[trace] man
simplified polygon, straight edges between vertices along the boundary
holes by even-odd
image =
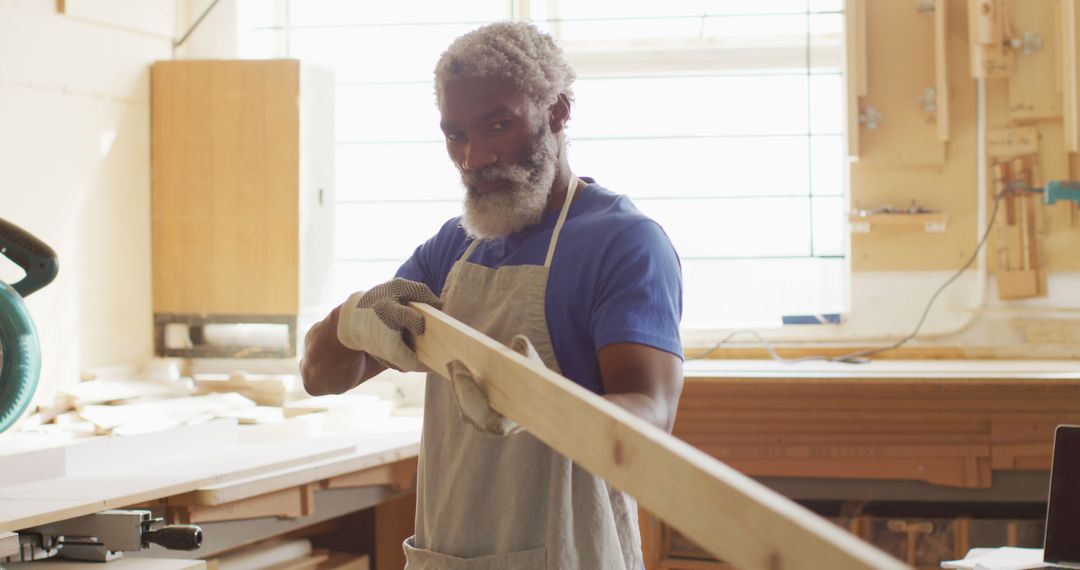
[[[310,394],[342,393],[390,366],[407,371],[424,369],[401,333],[423,334],[423,317],[405,305],[410,301],[428,302],[495,339],[543,361],[549,367],[664,430],[670,431],[683,381],[678,321],[681,315],[681,278],[678,258],[662,228],[636,210],[630,201],[572,173],[565,150],[575,74],[552,39],[526,23],[495,23],[460,37],[442,55],[435,72],[436,93],[448,154],[460,171],[466,194],[463,216],[449,221],[400,268],[394,280],[353,296],[309,332],[301,371]],[[469,370],[456,361],[449,366],[451,383],[430,374],[427,381],[415,534],[404,545],[410,569],[589,569],[642,568],[640,541],[634,500],[577,466],[489,408]]]

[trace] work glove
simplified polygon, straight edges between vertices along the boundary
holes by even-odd
[[[499,436],[505,436],[520,432],[522,428],[515,422],[499,413],[490,406],[485,386],[480,383],[466,365],[459,360],[452,360],[447,366],[454,394],[463,418],[467,423],[480,431]],[[510,348],[532,361],[543,365],[543,361],[527,337],[518,334],[511,340]]]
[[[441,309],[443,303],[425,284],[399,278],[395,278],[366,291],[359,291],[350,296],[340,310],[337,331],[338,340],[348,348],[367,353],[384,366],[402,371],[420,371],[425,369],[412,348],[407,345],[403,335],[405,331],[417,336],[423,334],[425,327],[423,315],[406,305],[409,301],[422,302]]]

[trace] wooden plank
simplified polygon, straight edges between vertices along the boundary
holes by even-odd
[[[261,406],[281,406],[285,403],[287,388],[285,380],[279,377],[250,377],[242,372],[224,377],[224,375],[194,375],[196,394],[223,393],[234,392],[240,394]]]
[[[67,560],[43,560],[28,562],[5,563],[4,568],[10,570],[100,570],[104,568],[111,570],[206,570],[207,566],[205,562],[201,560],[173,559],[159,558],[121,558],[110,562],[105,566],[100,562],[83,562]]]
[[[1018,38],[1027,33],[1034,34],[1042,40],[1042,47],[1029,54],[1022,48],[1012,50],[1016,52],[1014,69],[1008,80],[1009,104],[1009,117],[1013,120],[1047,119],[1060,117],[1062,113],[1061,93],[1055,86],[1061,67],[1056,65],[1055,40],[1061,27],[1055,23],[1054,10],[1056,3],[1045,0],[1010,0],[1012,7],[1010,14],[1012,34]]]
[[[18,534],[11,532],[0,532],[0,559],[11,556],[19,555],[19,541]]]
[[[859,115],[860,109],[859,98],[867,95],[865,39],[865,0],[845,0],[845,57],[844,68],[846,89],[845,104],[847,116],[847,132],[848,158],[857,159],[859,155],[859,144],[860,132]]]
[[[329,559],[329,555],[325,553],[312,553],[312,554],[296,559],[282,562],[269,566],[264,567],[263,570],[316,570],[322,564]]]
[[[1008,77],[1012,70],[1013,64],[1012,54],[1004,46],[1004,34],[1007,27],[1008,12],[1008,0],[968,0],[968,14],[971,72],[973,78],[991,78]]]
[[[935,116],[937,137],[939,141],[945,142],[949,140],[949,87],[948,58],[947,15],[948,9],[946,0],[934,0],[934,59],[936,112]]]
[[[962,458],[923,458],[916,462],[906,459],[835,459],[828,461],[815,461],[784,459],[732,459],[727,462],[741,472],[758,476],[827,478],[848,478],[890,480],[918,480],[940,485],[965,488],[988,488],[991,484],[991,458]]]
[[[376,469],[389,463],[403,461],[407,462],[414,461],[419,451],[419,445],[414,437],[405,436],[395,438],[377,437],[373,436],[363,443],[357,452],[322,461],[313,461],[296,467],[260,473],[247,478],[237,479],[214,485],[207,485],[191,493],[189,498],[181,499],[189,504],[206,506],[219,505],[303,484],[316,482],[346,474]]]
[[[296,518],[311,514],[314,486],[304,485],[217,506],[193,506],[183,505],[184,501],[171,498],[166,501],[170,507],[170,522],[184,524],[247,519],[265,517]]]
[[[932,118],[918,101],[925,89],[935,85],[935,75],[931,65],[934,60],[934,24],[922,15],[909,2],[867,2],[866,58],[869,69],[888,71],[873,74],[867,78],[869,94],[863,99],[862,111],[874,107],[885,117],[876,129],[863,128],[859,136],[859,162],[868,166],[920,165],[939,166],[945,163],[945,144],[940,141]],[[902,51],[894,48],[899,45],[906,46]]]
[[[334,477],[323,482],[323,487],[328,489],[388,485],[392,486],[397,491],[412,489],[415,485],[418,462],[418,458],[412,458],[398,462]]]
[[[317,566],[318,570],[370,570],[370,559],[368,555],[358,555],[341,552],[331,552],[328,559]]]
[[[991,457],[990,445],[909,445],[863,444],[775,445],[710,445],[702,450],[722,460],[742,458],[812,459],[817,460],[838,458],[867,459],[940,458],[949,457]]]
[[[902,564],[792,502],[610,402],[483,335],[430,306],[413,303],[413,307],[425,315],[426,332],[413,340],[420,360],[432,370],[445,373],[445,365],[455,358],[465,363],[484,383],[493,407],[519,423],[533,435],[593,473],[605,478],[610,484],[633,495],[645,507],[714,554],[745,569],[766,568],[905,568]]]
[[[1077,109],[1080,104],[1080,90],[1078,90],[1078,75],[1080,71],[1078,67],[1077,19],[1076,0],[1060,0],[1060,26],[1059,30],[1060,40],[1062,95],[1063,104],[1062,109],[1064,132],[1064,142],[1065,150],[1070,153],[1080,152],[1080,116]]]
[[[1039,133],[1036,127],[1014,127],[1010,128],[987,129],[986,154],[991,158],[1009,158],[1021,155],[1036,154],[1038,150]]]
[[[217,559],[218,567],[224,570],[242,568],[269,568],[284,562],[288,563],[312,556],[312,549],[310,541],[306,539],[272,539],[267,541],[247,546],[241,549],[229,553]]]

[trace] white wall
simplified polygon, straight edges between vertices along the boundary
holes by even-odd
[[[59,253],[60,273],[55,283],[26,299],[40,335],[43,355],[42,385],[36,396],[40,402],[56,385],[76,382],[83,367],[115,363],[145,364],[152,356],[152,327],[150,273],[150,173],[149,66],[153,61],[172,58],[172,35],[163,33],[175,18],[174,0],[138,0],[67,3],[81,9],[79,17],[57,14],[57,2],[42,0],[0,0],[0,216],[25,228],[53,247]],[[22,275],[6,260],[0,264],[0,278],[11,281]]]

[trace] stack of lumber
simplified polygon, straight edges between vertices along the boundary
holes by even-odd
[[[910,371],[877,371],[848,366],[840,372],[827,367],[808,370],[777,365],[769,372],[758,370],[739,372],[740,363],[716,361],[710,364],[688,363],[687,376],[674,430],[676,436],[748,475],[921,480],[950,487],[989,488],[994,470],[1048,470],[1054,426],[1063,423],[1080,423],[1080,368],[1072,364],[1073,372],[1040,372],[1037,366],[1021,370],[980,372],[977,364],[969,363],[954,367],[942,362],[909,363]]]

